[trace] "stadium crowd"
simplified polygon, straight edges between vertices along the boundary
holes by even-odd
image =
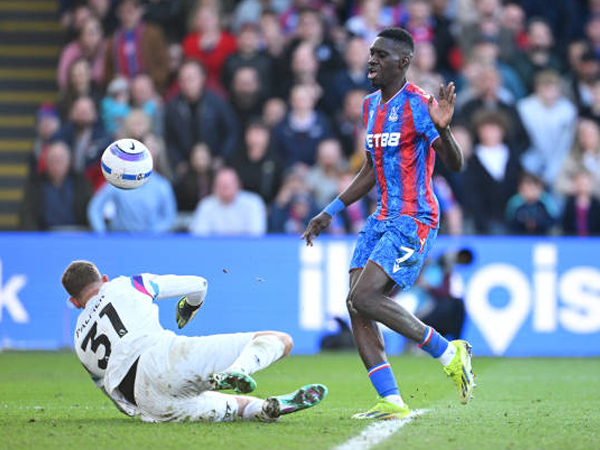
[[[22,212],[22,229],[54,230],[76,228],[98,231],[188,232],[199,235],[261,235],[267,233],[301,234],[309,219],[347,186],[365,158],[362,100],[372,89],[366,77],[369,44],[381,29],[400,25],[411,32],[417,45],[408,80],[435,94],[441,82],[455,81],[458,95],[452,130],[465,152],[466,169],[456,175],[436,166],[434,185],[443,216],[441,233],[457,234],[600,235],[600,0],[243,0],[239,1],[197,0],[61,0],[66,40],[57,68],[58,102],[40,105],[29,180]],[[144,141],[154,157],[155,171],[145,185],[133,191],[122,191],[104,183],[98,159],[110,141],[123,137]],[[375,206],[375,193],[336,216],[328,233],[357,233]]]

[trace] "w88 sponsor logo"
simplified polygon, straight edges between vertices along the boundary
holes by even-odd
[[[374,145],[378,147],[394,146],[398,146],[401,134],[402,133],[396,132],[392,133],[387,133],[367,134],[366,139],[368,148],[372,148]]]

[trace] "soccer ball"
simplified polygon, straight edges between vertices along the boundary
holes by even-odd
[[[149,149],[142,143],[133,139],[121,139],[110,144],[103,153],[101,160],[101,164],[102,172],[106,180],[115,187],[123,189],[132,189],[137,188],[144,184],[148,179],[152,172],[153,166],[153,161]]]

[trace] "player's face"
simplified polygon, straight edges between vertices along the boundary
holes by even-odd
[[[401,45],[390,39],[377,37],[373,42],[370,48],[370,56],[368,62],[368,77],[374,87],[383,88],[395,82],[400,78],[405,77],[405,72],[410,62],[410,55],[406,53]]]

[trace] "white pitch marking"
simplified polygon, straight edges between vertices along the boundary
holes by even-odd
[[[384,441],[399,429],[410,422],[416,417],[423,414],[429,410],[426,409],[412,410],[409,415],[401,419],[377,421],[365,429],[358,435],[338,446],[332,450],[367,450]]]

